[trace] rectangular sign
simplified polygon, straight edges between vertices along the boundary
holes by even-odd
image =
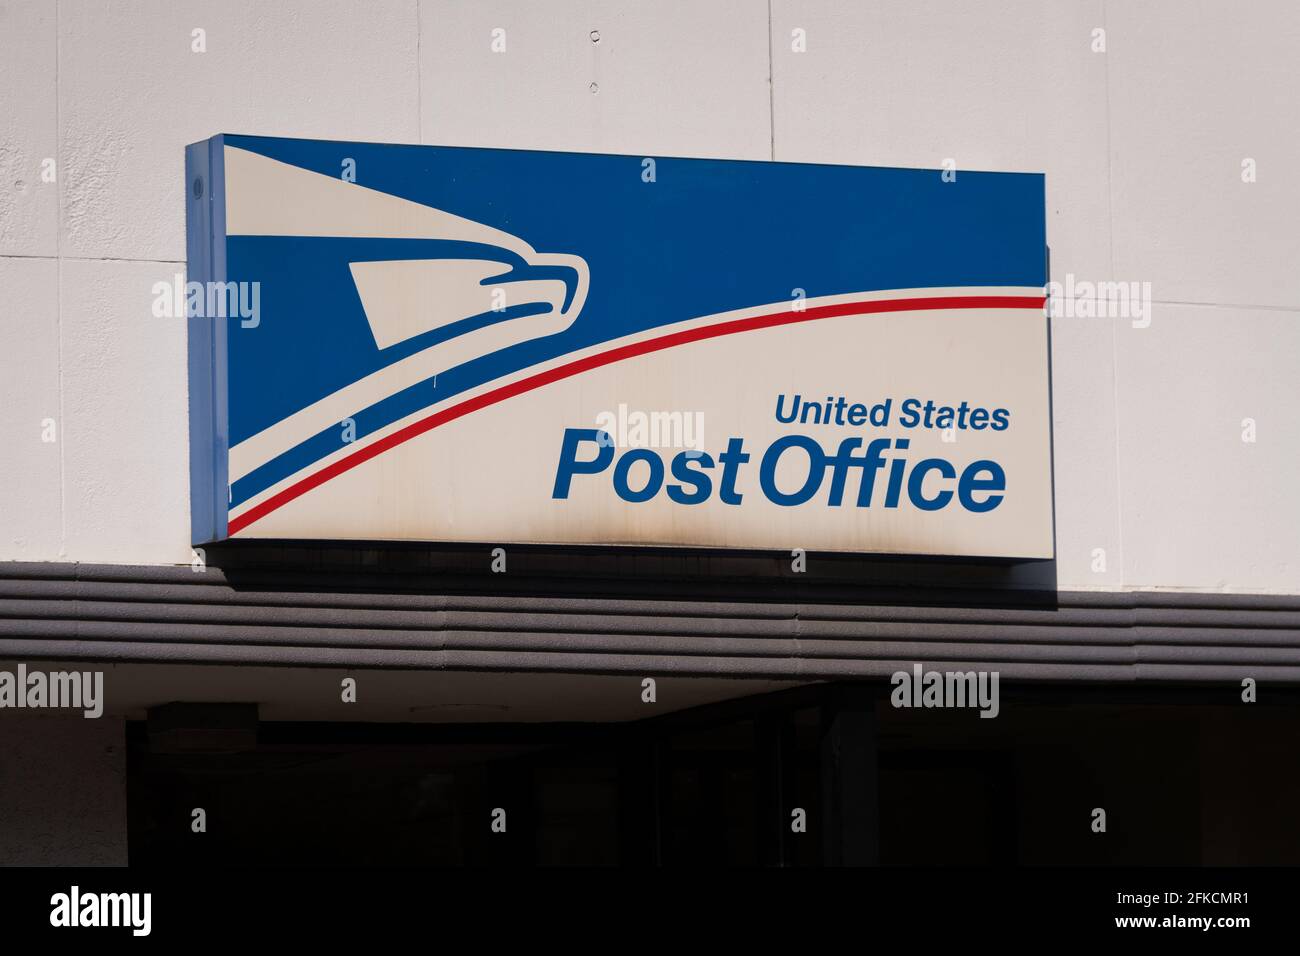
[[[645,545],[1035,558],[1053,556],[1044,183],[1042,175],[922,170],[312,141],[224,135],[187,148],[188,276],[168,292],[189,318],[193,538],[196,544],[229,538]]]

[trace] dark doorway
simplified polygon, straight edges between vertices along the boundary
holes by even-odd
[[[1300,861],[1300,760],[1300,706],[1233,705],[1221,689],[1005,688],[998,719],[981,719],[975,711],[894,709],[885,684],[821,685],[622,724],[427,724],[261,723],[253,747],[229,753],[158,753],[143,721],[128,725],[129,858],[134,865],[540,865],[790,866],[836,864],[1278,864]],[[1106,810],[1106,832],[1091,826],[1096,808]],[[193,810],[203,809],[207,832],[195,833]]]

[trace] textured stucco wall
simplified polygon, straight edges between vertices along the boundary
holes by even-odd
[[[123,719],[107,716],[96,719],[64,716],[33,716],[0,710],[0,865],[123,865],[127,864],[126,759]]]
[[[1300,592],[1300,500],[1292,494],[1300,444],[1300,417],[1294,413],[1300,376],[1300,181],[1291,172],[1300,134],[1290,117],[1300,80],[1300,6],[1288,0],[1202,2],[1087,0],[983,0],[962,2],[777,0],[523,2],[438,0],[178,2],[174,0],[22,0],[0,4],[0,353],[7,394],[0,416],[0,559],[162,564],[188,561],[184,324],[151,317],[152,284],[184,267],[182,146],[217,132],[865,164],[1045,171],[1053,279],[1150,281],[1156,304],[1149,329],[1122,319],[1061,318],[1053,323],[1058,575],[1062,589],[1166,587],[1234,591]],[[57,158],[57,183],[42,181],[44,159]],[[58,441],[41,442],[44,419],[57,421]],[[1257,442],[1240,440],[1245,418],[1256,420]],[[1256,160],[1257,182],[1242,182],[1241,163]],[[205,30],[206,53],[191,52],[193,30]],[[490,50],[496,27],[506,30],[506,52]],[[792,50],[792,31],[804,30],[806,53]]]

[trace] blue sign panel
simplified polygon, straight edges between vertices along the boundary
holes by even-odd
[[[313,141],[223,135],[187,149],[192,506],[194,543],[233,538],[605,543],[1051,557],[1052,543],[1043,178],[1039,175],[899,169]]]

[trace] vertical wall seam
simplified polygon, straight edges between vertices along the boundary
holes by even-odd
[[[770,159],[775,162],[775,132],[774,109],[774,63],[772,33],[773,26],[772,21],[772,0],[768,0],[768,17],[767,32],[769,63],[769,119],[770,141]]]
[[[415,6],[417,33],[416,38],[417,42],[416,51],[417,95],[417,134],[419,144],[424,145],[422,95],[422,33],[421,0],[414,0]]]
[[[1111,317],[1110,324],[1112,343],[1112,396],[1115,458],[1116,520],[1119,555],[1119,578],[1117,586],[1121,588],[1128,586],[1126,570],[1127,556],[1124,543],[1124,507],[1121,471],[1121,441],[1120,420],[1121,408],[1118,382],[1120,370],[1117,339],[1117,317]],[[1112,282],[1116,279],[1113,200],[1113,154],[1111,140],[1113,121],[1109,79],[1111,50],[1106,11],[1106,0],[1100,0],[1103,30],[1107,45],[1103,63],[1105,102],[1107,176],[1107,225],[1108,255]]]
[[[65,170],[63,166],[61,145],[63,134],[61,122],[60,53],[60,1],[56,0],[54,7],[55,138],[56,234],[56,338],[57,358],[58,422],[56,427],[59,461],[59,508],[60,528],[58,556],[63,559],[67,554],[66,487],[65,476],[66,472],[64,448],[68,437],[64,407],[62,279],[62,262],[63,194]]]

